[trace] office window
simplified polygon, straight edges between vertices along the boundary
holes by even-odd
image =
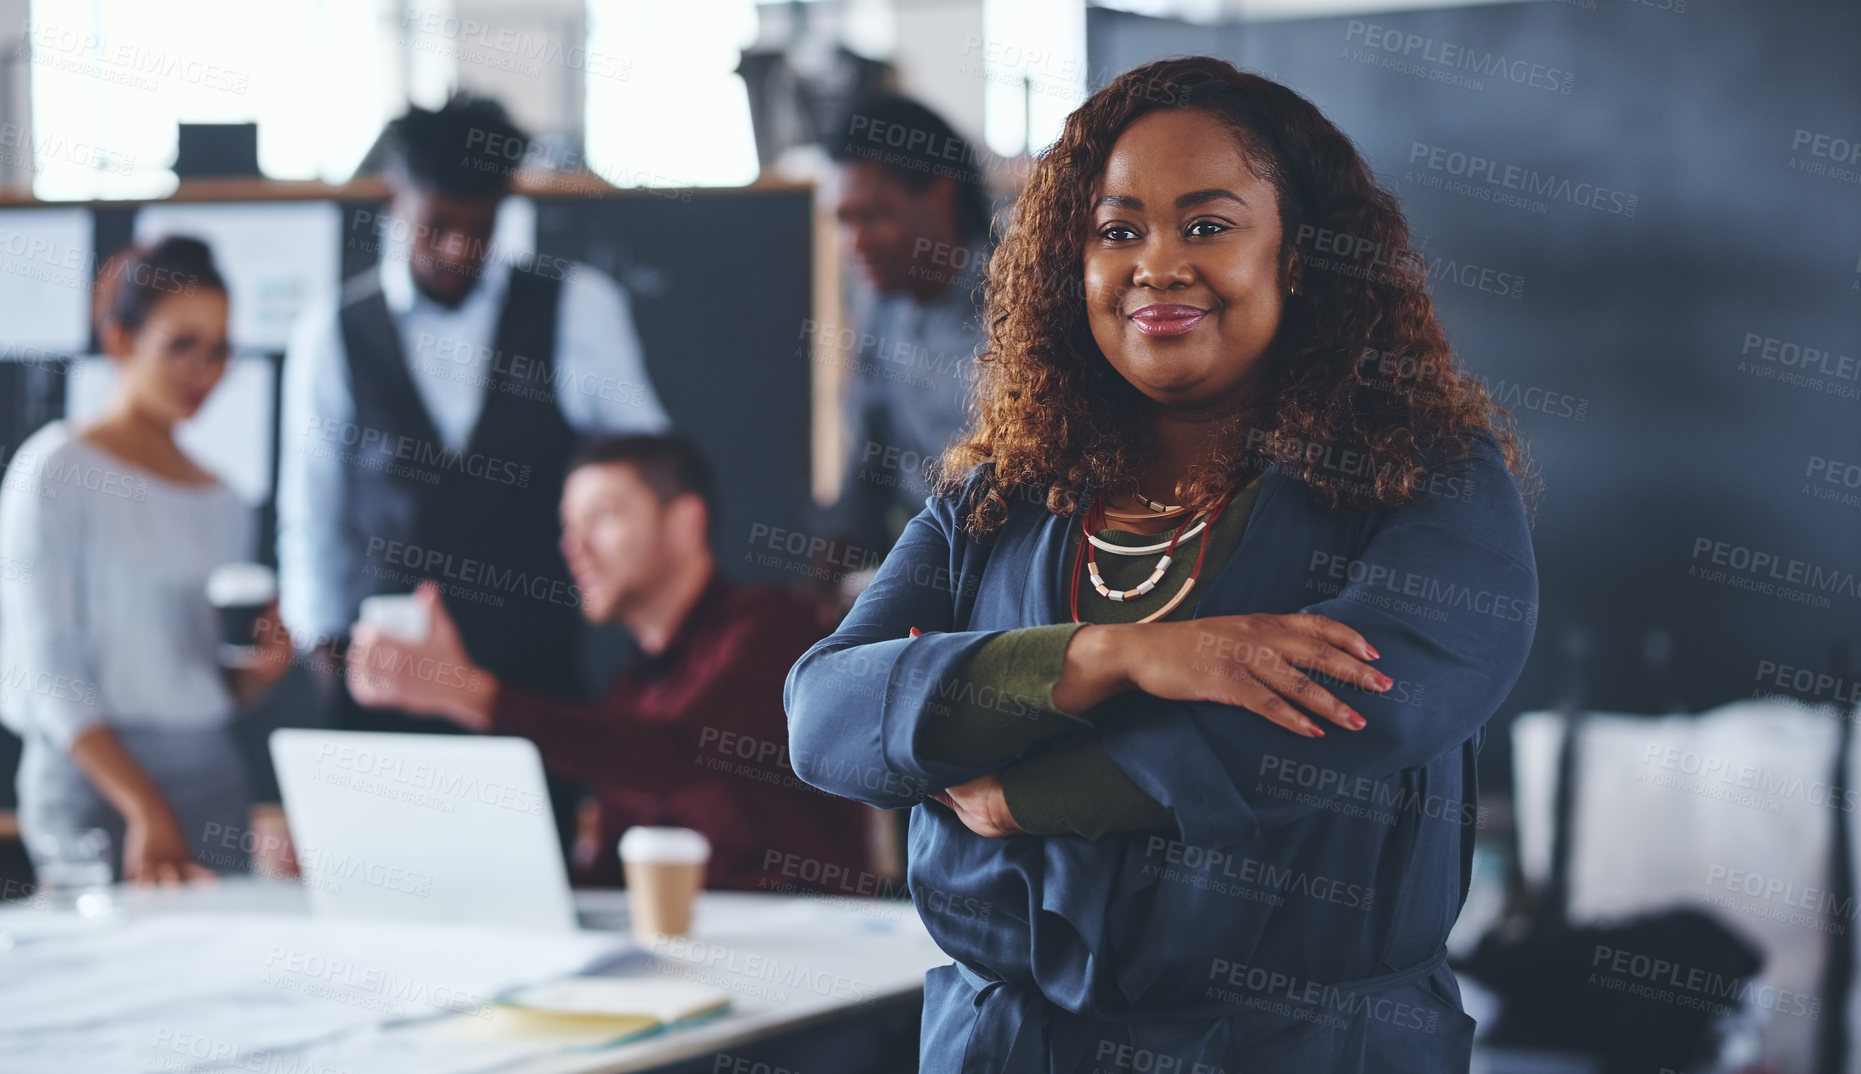
[[[47,199],[159,197],[171,193],[179,122],[259,123],[259,169],[271,178],[346,180],[381,128],[408,100],[436,104],[456,77],[456,61],[442,52],[412,48],[402,5],[391,0],[191,0],[180,3],[149,3],[144,0],[33,0],[25,36],[31,59],[35,196]],[[421,0],[419,11],[450,11],[450,0]]]
[[[1430,8],[1525,2],[1533,0],[1090,0],[1091,6],[1111,8],[1149,16],[1205,23],[1240,20],[1297,19],[1360,15]]]
[[[758,162],[745,85],[735,71],[742,50],[756,42],[758,27],[755,0],[683,0],[677,3],[640,3],[635,0],[589,0],[587,32],[590,58],[586,71],[586,150],[590,168],[617,186],[703,186],[747,184],[758,176]]]
[[[1097,85],[1088,86],[1084,5],[1078,0],[985,0],[982,58],[985,81],[984,139],[991,150],[1006,157],[1041,150],[1059,137],[1066,118]]]

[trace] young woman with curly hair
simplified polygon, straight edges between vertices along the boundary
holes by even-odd
[[[883,808],[910,807],[910,888],[928,929],[955,963],[926,975],[923,1071],[1464,1071],[1472,1035],[1443,946],[1463,900],[1478,819],[1473,765],[1484,725],[1518,678],[1535,632],[1537,589],[1521,447],[1478,381],[1454,366],[1400,212],[1343,133],[1290,89],[1205,57],[1157,62],[1128,72],[1084,102],[1036,166],[990,269],[973,430],[944,457],[941,481],[841,626],[792,668],[786,690],[794,769],[815,786]]]

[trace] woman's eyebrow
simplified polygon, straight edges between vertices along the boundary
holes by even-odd
[[[1175,206],[1179,209],[1185,208],[1208,201],[1222,199],[1232,200],[1244,208],[1248,207],[1248,203],[1235,193],[1221,188],[1209,188],[1188,193],[1176,199]]]
[[[1209,188],[1184,194],[1175,200],[1175,208],[1182,209],[1213,200],[1225,199],[1234,201],[1245,209],[1249,204],[1237,194],[1222,188]],[[1142,200],[1130,195],[1108,194],[1099,198],[1093,208],[1113,207],[1141,211],[1144,207]]]

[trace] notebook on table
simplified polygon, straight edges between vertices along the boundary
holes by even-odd
[[[606,1047],[712,1019],[729,1010],[729,993],[699,983],[663,977],[644,977],[574,977],[513,991],[471,1017],[454,1019],[449,1027],[452,1032],[479,1039],[548,1041],[570,1048]]]

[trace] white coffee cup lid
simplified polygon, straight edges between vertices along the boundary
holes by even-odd
[[[619,843],[618,851],[622,858],[629,861],[686,864],[702,863],[708,861],[711,851],[710,843],[701,833],[688,828],[635,826],[626,830]]]
[[[277,592],[276,572],[271,568],[260,563],[236,562],[222,565],[212,571],[208,578],[206,589],[208,600],[216,606],[266,604],[275,599]]]

